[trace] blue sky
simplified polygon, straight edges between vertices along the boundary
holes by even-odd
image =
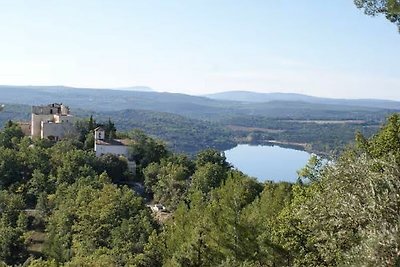
[[[317,1],[313,0],[239,0],[106,0],[28,0],[0,0],[0,84],[25,85],[62,85],[82,87],[110,88],[143,85],[162,91],[202,94],[230,90],[249,90],[261,92],[294,92],[327,97],[400,99],[400,35],[395,27],[382,17],[369,18],[355,7],[352,0]]]

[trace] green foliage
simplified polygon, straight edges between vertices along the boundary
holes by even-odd
[[[381,14],[383,14],[386,18],[388,20],[393,23],[397,25],[400,32],[400,2],[397,0],[354,0],[355,5],[359,8],[363,9],[364,13],[370,16],[375,16]]]
[[[228,259],[233,258],[243,262],[247,257],[251,258],[254,251],[252,241],[254,237],[253,232],[250,225],[246,224],[242,216],[245,209],[260,193],[261,187],[257,182],[237,172],[231,172],[226,182],[218,188],[211,191],[211,197],[210,202],[206,201],[202,192],[198,191],[193,192],[190,197],[188,206],[182,202],[175,211],[173,220],[167,224],[165,230],[159,238],[164,241],[165,247],[157,247],[163,255],[163,266],[216,266]]]
[[[18,124],[11,122],[13,121],[8,121],[5,126],[3,130],[3,131],[0,132],[0,147],[11,148],[12,148],[18,143],[20,139],[24,137],[24,135],[21,129]]]
[[[281,216],[281,238],[283,245],[292,254],[294,266],[317,266],[321,265],[332,266],[387,266],[396,261],[397,257],[396,253],[398,245],[397,234],[398,213],[400,185],[398,178],[399,168],[394,162],[383,162],[379,160],[383,168],[377,171],[371,168],[377,160],[369,160],[365,157],[354,159],[341,159],[335,165],[328,168],[319,182],[307,187],[297,187],[294,191],[294,199],[288,209]],[[387,236],[393,236],[388,239],[379,239]]]
[[[105,139],[111,140],[116,138],[116,129],[115,125],[111,120],[109,117],[108,121],[104,127],[105,131]]]
[[[22,168],[21,164],[18,158],[18,156],[13,149],[7,148],[0,148],[0,189],[6,189],[11,185],[15,183],[19,182],[23,179]]]
[[[396,104],[387,103],[378,105],[380,108],[360,107],[356,102],[353,106],[343,105],[332,105],[292,102],[270,102],[268,106],[260,103],[242,103],[243,107],[238,107],[236,103],[211,101],[201,111],[185,103],[184,109],[173,107],[176,114],[144,110],[99,111],[95,113],[82,110],[76,110],[76,115],[83,117],[88,117],[92,114],[93,125],[97,125],[94,116],[105,124],[110,119],[120,131],[130,131],[134,129],[140,129],[154,137],[164,140],[169,148],[176,152],[183,152],[193,155],[202,150],[209,147],[225,150],[233,147],[239,142],[251,142],[255,144],[264,144],[268,140],[273,140],[292,143],[307,143],[306,149],[312,152],[328,153],[341,151],[346,144],[353,141],[354,133],[357,129],[368,137],[377,132],[385,117],[396,111]],[[0,113],[0,123],[12,119],[28,118],[29,107],[14,107],[8,106],[7,111],[14,111],[8,115],[4,112]],[[85,150],[93,147],[93,133],[88,130],[90,118],[83,121],[83,125],[78,127],[80,143],[85,143]],[[138,108],[155,99],[146,99],[146,103],[136,102],[134,106]],[[211,112],[216,107],[208,106],[213,103],[223,108],[217,112]],[[108,107],[112,110],[122,108],[114,103]],[[163,104],[156,105],[155,110],[163,109]],[[85,100],[82,108],[89,108]],[[328,123],[319,123],[324,120]],[[104,106],[104,100],[100,105]],[[167,108],[166,112],[172,112]],[[99,106],[94,104],[95,109]],[[185,112],[184,117],[181,112]],[[122,105],[126,106],[125,101]]]
[[[92,150],[94,147],[94,130],[97,126],[96,120],[92,117],[94,116],[92,115],[88,118],[90,119],[82,120],[78,120],[75,124],[75,126],[79,135],[79,141],[83,144],[83,148],[87,150]]]
[[[54,178],[47,176],[37,169],[35,169],[33,173],[32,177],[28,182],[28,193],[38,198],[41,194],[46,193],[50,193],[55,191],[55,187],[54,182],[55,184]]]
[[[175,152],[186,153],[193,155],[199,151],[209,147],[214,147],[223,150],[233,147],[236,143],[234,142],[232,132],[218,123],[190,118],[170,113],[149,111],[150,110],[124,110],[112,112],[98,112],[95,116],[105,121],[110,118],[114,121],[117,128],[123,131],[130,131],[133,129],[140,129],[152,136],[165,141],[169,149]]]
[[[34,171],[39,171],[44,174],[48,175],[51,168],[50,156],[47,149],[46,149],[34,144],[28,137],[23,139],[19,145],[18,157],[20,162],[23,167],[23,172],[25,177],[31,177]]]
[[[126,180],[127,175],[128,167],[126,159],[119,157],[116,156],[112,154],[107,154],[100,156],[98,159],[98,164],[97,162],[98,167],[96,168],[98,173],[104,171],[106,172],[113,182],[123,181]]]
[[[386,158],[394,156],[397,162],[400,163],[400,114],[394,114],[388,118],[387,122],[378,133],[368,140],[360,134],[357,135],[357,147],[363,152],[374,158]]]
[[[253,232],[250,225],[246,224],[242,219],[244,208],[248,205],[258,196],[263,187],[254,180],[244,176],[237,172],[231,172],[227,180],[224,185],[212,192],[212,196],[209,211],[212,228],[210,235],[214,238],[213,246],[218,249],[225,258],[232,257],[239,260],[249,259],[254,251],[254,243],[252,242]]]
[[[57,180],[58,184],[64,183],[68,183],[72,184],[81,177],[93,176],[96,174],[95,171],[96,162],[97,160],[93,152],[88,152],[80,150],[74,149],[67,152],[63,155],[62,154],[63,158],[60,163],[59,162],[55,173]]]
[[[41,259],[37,259],[30,261],[28,267],[57,267],[57,263],[53,260],[51,260],[47,261],[40,258]]]
[[[209,162],[202,165],[200,165],[196,170],[192,177],[191,189],[200,191],[204,193],[204,194],[208,194],[211,190],[220,186],[225,180],[227,176],[226,170],[222,165],[214,164]]]
[[[82,142],[88,142],[89,135],[94,137],[94,130],[97,126],[96,120],[92,117],[94,116],[92,115],[88,118],[90,119],[84,119],[76,121],[75,126],[79,135],[79,141]]]
[[[4,191],[0,191],[0,218],[2,222],[6,224],[11,226],[16,227],[18,219],[20,213],[25,207],[25,205],[23,197],[19,194],[11,193],[7,191],[3,190]]]
[[[231,167],[227,161],[225,155],[218,150],[214,149],[207,149],[200,152],[196,155],[195,163],[197,168],[203,166],[208,163],[215,164],[220,166],[227,170]]]
[[[13,227],[7,225],[0,221],[0,263],[2,261],[10,265],[19,264],[23,263],[27,255],[22,236],[23,232],[21,229]]]
[[[106,256],[112,256],[112,260],[119,265],[124,265],[134,258],[134,255],[142,252],[150,234],[154,228],[154,223],[149,212],[143,204],[141,199],[133,194],[129,188],[118,188],[111,184],[106,183],[99,188],[80,183],[58,190],[56,194],[56,205],[52,215],[50,216],[47,230],[49,235],[46,247],[46,254],[59,262],[63,262],[71,260],[74,265],[78,261],[91,255]]]
[[[323,163],[323,159],[314,154],[313,154],[308,161],[305,167],[304,167],[297,172],[298,173],[299,181],[302,182],[315,182],[319,180],[322,174],[324,165]]]
[[[286,206],[292,201],[292,184],[282,182],[278,184],[272,183],[266,183],[260,196],[245,209],[243,218],[246,224],[250,225],[253,230],[253,241],[258,247],[254,251],[254,257],[257,262],[265,264],[268,266],[278,265],[276,266],[285,266],[288,262],[289,252],[287,251],[281,246],[276,237],[279,229],[279,222],[278,217]]]
[[[83,144],[84,149],[89,150],[94,149],[94,143],[95,141],[94,134],[93,132],[89,132],[88,134],[87,132],[84,142],[84,146]]]
[[[288,144],[287,147],[298,149],[305,149],[311,152],[329,154],[337,154],[342,151],[345,146],[353,142],[355,132],[358,131],[366,136],[371,136],[379,130],[379,126],[387,114],[381,114],[367,113],[362,115],[357,113],[350,117],[344,114],[337,117],[333,115],[325,119],[324,114],[319,117],[313,118],[307,115],[302,116],[298,119],[290,118],[272,118],[260,116],[233,116],[223,121],[234,130],[236,139],[242,142],[257,144],[272,144],[268,141],[276,141]],[[346,119],[351,120],[346,123]],[[255,133],[257,137],[254,138]]]
[[[24,265],[37,266],[277,266],[395,266],[399,264],[399,236],[398,229],[400,204],[400,115],[393,115],[377,134],[370,138],[357,134],[355,147],[348,150],[325,168],[318,157],[313,157],[299,174],[306,182],[293,185],[286,183],[260,183],[231,168],[224,155],[214,149],[203,150],[192,160],[186,156],[171,154],[164,144],[137,131],[131,133],[133,140],[131,147],[132,158],[137,160],[139,172],[143,179],[149,201],[165,203],[171,213],[166,220],[146,207],[144,200],[127,187],[112,184],[125,179],[126,162],[112,155],[97,158],[92,151],[87,151],[84,142],[71,139],[55,143],[25,138],[12,139],[7,146],[0,146],[0,261],[9,264],[21,264],[31,257]],[[30,237],[46,233],[43,248],[33,251],[31,244],[44,242]],[[87,136],[95,125],[93,118],[84,123]],[[160,226],[154,219],[160,219]]]
[[[24,243],[23,234],[27,227],[27,218],[23,210],[25,206],[22,196],[4,191],[0,191],[0,262],[4,262],[11,265],[22,263],[27,256],[27,252]]]
[[[163,157],[167,156],[168,152],[165,146],[162,142],[146,136],[143,132],[138,130],[135,130],[130,133],[130,137],[133,142],[129,147],[130,159],[133,159],[141,168],[145,168],[149,164],[153,162],[159,162]]]
[[[171,157],[162,159],[160,163],[152,163],[143,171],[145,179],[145,184],[147,192],[154,194],[154,200],[164,204],[170,209],[175,209],[177,205],[186,195],[189,184],[189,178],[192,173],[192,165],[187,161],[179,162],[176,157]]]
[[[206,209],[206,204],[203,200],[201,194],[192,194],[189,209],[185,204],[181,203],[174,214],[173,221],[167,224],[165,230],[159,237],[159,239],[163,240],[164,246],[158,246],[158,250],[162,253],[162,257],[164,266],[212,266],[213,263],[217,261],[217,256],[208,243],[210,240],[209,230]]]

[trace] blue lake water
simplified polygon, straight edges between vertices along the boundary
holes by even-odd
[[[297,182],[297,171],[305,166],[310,158],[310,154],[306,152],[277,146],[256,146],[241,144],[232,149],[225,151],[225,155],[228,161],[236,168],[248,175],[256,178],[260,181],[271,180],[278,182],[278,181]]]

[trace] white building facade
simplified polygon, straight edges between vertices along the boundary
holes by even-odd
[[[134,174],[136,170],[136,165],[135,161],[129,160],[129,145],[128,147],[129,142],[125,140],[114,139],[110,140],[105,140],[105,130],[101,127],[97,127],[95,130],[95,137],[94,150],[97,157],[107,154],[112,154],[116,156],[123,157],[127,160],[128,166],[129,171]]]
[[[46,138],[57,141],[71,134],[75,134],[75,126],[74,128],[75,117],[71,115],[68,107],[62,104],[55,103],[43,106],[32,106],[31,122],[31,126],[30,126],[32,138]]]

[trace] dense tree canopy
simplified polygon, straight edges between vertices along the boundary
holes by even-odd
[[[143,182],[144,192],[140,196],[132,186],[132,177],[126,174],[126,162],[112,155],[96,157],[90,149],[85,149],[84,140],[64,140],[56,143],[19,137],[0,149],[0,264],[34,266],[297,266],[399,266],[400,241],[398,231],[400,203],[400,117],[396,114],[390,117],[378,133],[370,138],[357,134],[356,145],[343,152],[341,156],[326,164],[317,157],[312,157],[309,162],[299,173],[299,183],[260,183],[236,170],[232,170],[224,155],[213,149],[202,151],[194,159],[172,153],[160,142],[136,131],[132,135],[132,151],[140,170],[135,182]],[[168,216],[162,217],[163,212],[153,212],[146,205],[161,203],[169,210]]]

